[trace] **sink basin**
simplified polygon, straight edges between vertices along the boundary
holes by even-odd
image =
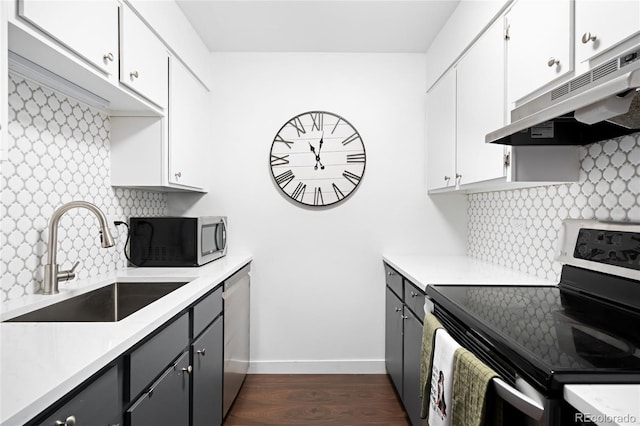
[[[8,320],[8,322],[117,322],[186,284],[188,282],[116,282],[106,286],[74,297]]]

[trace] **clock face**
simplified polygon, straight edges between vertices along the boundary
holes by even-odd
[[[365,170],[366,156],[362,139],[356,129],[345,119],[333,113],[321,111],[310,111],[294,117],[283,125],[273,140],[270,155],[271,172],[277,185],[288,197],[301,204],[319,207],[334,204],[343,200],[353,193],[361,181]]]

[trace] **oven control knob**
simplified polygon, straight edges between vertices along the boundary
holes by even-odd
[[[588,251],[587,245],[586,244],[582,244],[578,246],[578,251],[580,255],[586,255]]]

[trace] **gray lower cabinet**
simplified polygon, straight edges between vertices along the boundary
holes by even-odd
[[[403,391],[402,381],[403,379],[403,325],[403,303],[388,286],[386,289],[386,307],[385,330],[385,361],[386,369],[389,374],[399,396],[402,397]]]
[[[420,365],[424,308],[424,292],[416,287],[389,266],[385,264],[386,284],[385,337],[385,363],[387,371],[403,404],[412,425],[422,425],[423,421],[420,417],[421,400],[420,395]]]
[[[161,376],[126,412],[126,421],[129,426],[173,426],[189,424],[189,398],[190,376],[192,368],[189,363],[189,352],[187,351],[171,366]]]
[[[417,315],[412,312],[405,306],[404,311],[404,336],[403,349],[404,355],[403,360],[404,364],[403,369],[403,389],[402,400],[406,411],[411,421],[412,425],[419,425],[423,423],[420,417],[421,404],[420,391],[420,366],[423,323],[419,320]]]
[[[223,418],[222,412],[223,356],[223,317],[220,316],[206,329],[202,335],[195,340],[191,346],[191,350],[193,358],[193,371],[192,426],[201,426],[221,425]]]
[[[44,426],[65,425],[113,426],[120,425],[122,420],[121,411],[121,387],[118,378],[118,366],[113,366],[93,380],[83,389],[51,414],[42,419],[28,424],[33,425],[40,425]]]

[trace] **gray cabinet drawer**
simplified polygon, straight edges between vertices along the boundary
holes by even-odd
[[[389,265],[385,264],[385,269],[386,285],[389,287],[401,298],[403,297],[403,279],[401,275],[392,268]]]
[[[404,301],[407,306],[411,309],[414,314],[419,320],[421,322],[423,321],[424,315],[425,293],[413,286],[409,281],[405,280],[404,283]]]
[[[174,358],[188,346],[189,342],[189,334],[188,313],[185,313],[129,355],[129,370],[130,374],[129,389],[129,398],[134,397],[147,388],[152,380],[158,376]]]
[[[189,367],[189,352],[185,352],[174,365],[168,368],[158,380],[151,385],[150,389],[139,398],[126,412],[128,426],[189,425],[189,387],[190,373],[186,371]]]
[[[64,422],[70,417],[74,417],[78,426],[85,425],[105,426],[118,425],[121,423],[120,393],[119,389],[117,368],[115,365],[93,381],[83,390],[77,395],[57,410],[43,421],[35,424],[46,426],[51,426],[56,425],[56,421]]]
[[[196,304],[193,311],[193,336],[196,337],[222,312],[223,305],[222,298],[222,285],[219,288]]]

